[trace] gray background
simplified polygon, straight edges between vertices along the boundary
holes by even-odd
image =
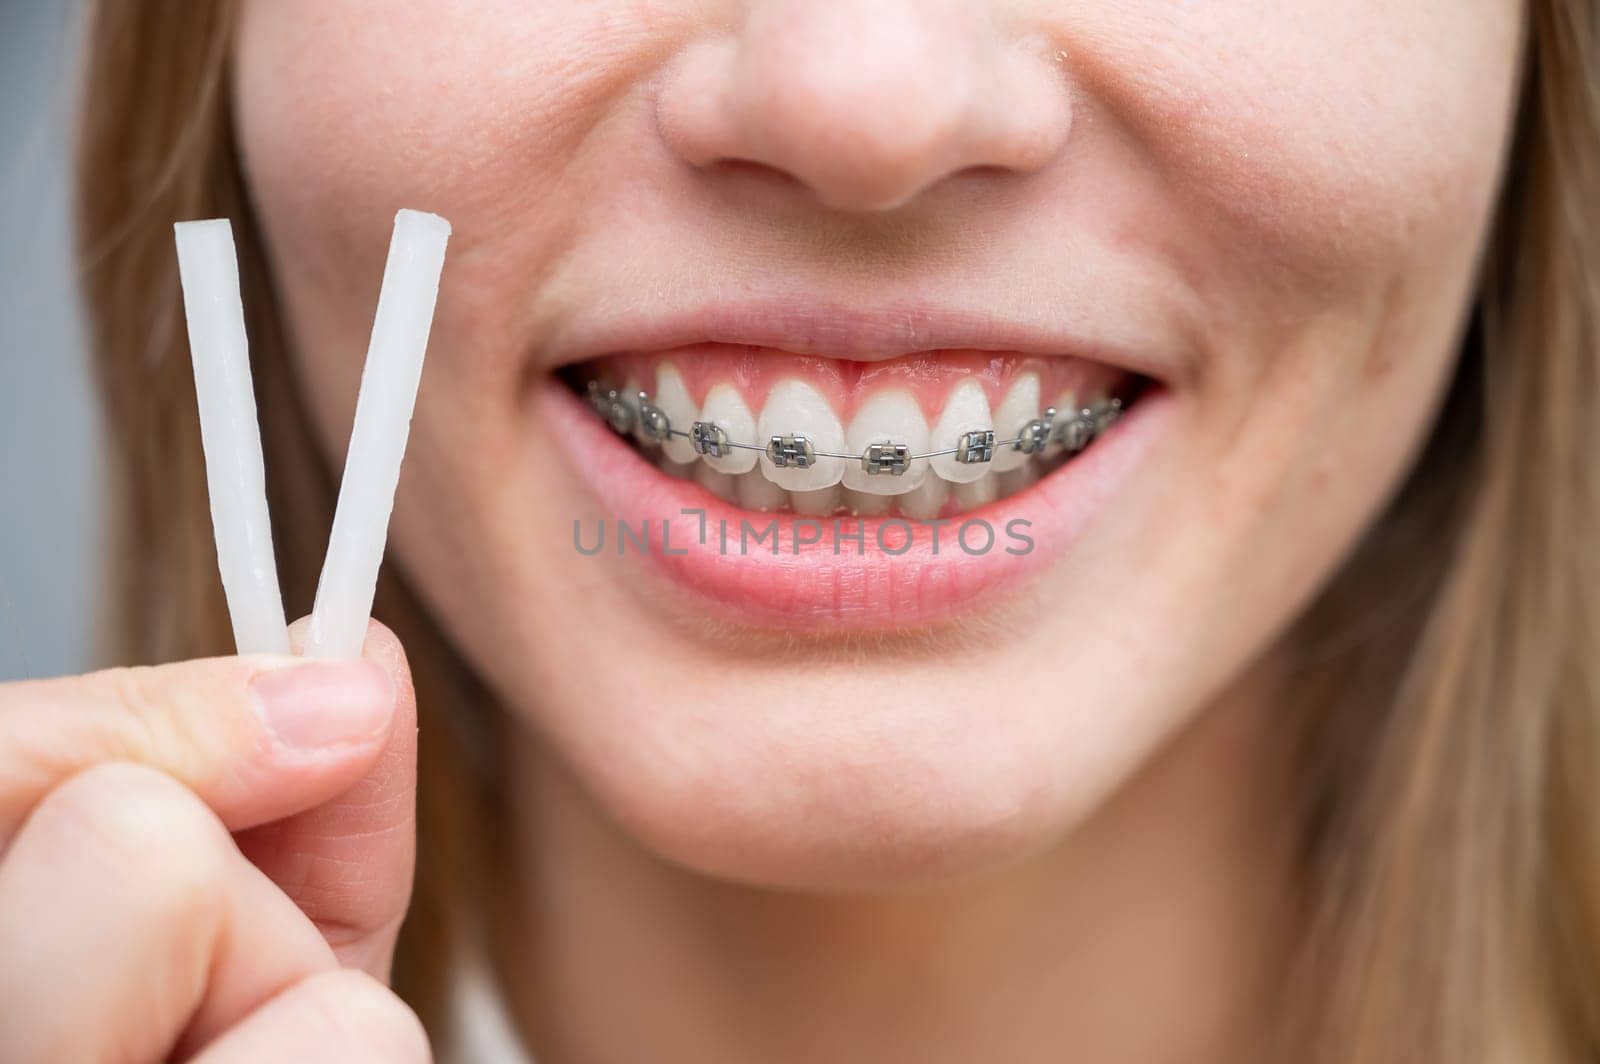
[[[68,156],[71,126],[71,91],[76,5],[65,0],[0,0],[0,681],[77,671],[99,663],[94,638],[100,571],[99,493],[102,463],[96,410],[88,386],[70,262]]]

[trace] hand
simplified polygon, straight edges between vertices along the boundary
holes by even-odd
[[[415,702],[403,651],[391,633],[374,623],[361,662],[323,663],[292,658],[230,657],[0,686],[0,1061],[17,1062],[194,1060],[203,1064],[424,1061],[430,1058],[420,1023],[385,986],[396,936],[409,900],[414,858]]]

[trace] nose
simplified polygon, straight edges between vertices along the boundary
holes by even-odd
[[[780,173],[804,186],[827,207],[851,211],[884,211],[905,205],[954,174],[1027,174],[1046,166],[1063,149],[1072,117],[1067,84],[1053,60],[1020,36],[1008,38],[984,4],[966,0],[749,0],[734,31],[687,48],[665,80],[657,100],[659,127],[672,150],[688,163],[707,172],[761,169]]]

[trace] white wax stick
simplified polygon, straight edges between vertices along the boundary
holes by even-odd
[[[450,224],[439,216],[403,209],[397,214],[357,402],[353,427],[328,548],[318,586],[306,648],[308,657],[353,659],[361,654],[434,310]]]
[[[264,467],[249,360],[235,246],[228,219],[176,223],[175,236],[201,426],[207,484],[218,560],[238,653],[288,654],[290,649],[271,536],[265,489]]]

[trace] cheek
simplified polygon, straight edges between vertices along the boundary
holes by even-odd
[[[1433,402],[1450,368],[1499,181],[1516,90],[1522,34],[1521,5],[1504,0],[1358,0],[1338,5],[1230,0],[1141,5],[1147,16],[1107,18],[1092,35],[1100,43],[1084,68],[1103,113],[1141,152],[1167,207],[1143,234],[1166,249],[1205,308],[1197,334],[1206,369],[1195,396],[1205,422],[1195,430],[1220,486],[1211,497],[1232,506],[1234,543],[1250,544],[1249,516],[1324,513],[1331,533],[1376,505],[1426,428]]]
[[[1075,5],[1057,24],[1087,96],[1080,175],[1120,201],[1114,222],[1121,242],[1156,250],[1199,298],[1192,331],[1201,369],[1186,400],[1171,466],[1146,477],[1162,495],[1146,508],[1169,519],[1127,533],[1167,586],[1152,581],[1132,618],[1223,616],[1230,622],[1185,635],[1183,676],[1203,675],[1209,662],[1234,663],[1258,652],[1326,581],[1405,473],[1451,368],[1496,190],[1517,82],[1521,14],[1511,2],[1291,4],[1222,1],[1139,5],[1135,16],[1109,5]],[[1146,644],[1152,657],[1170,652],[1150,643],[1165,634],[1158,622]]]
[[[434,335],[448,339],[451,370],[501,393],[520,353],[514,339],[528,334],[527,307],[544,265],[568,240],[582,159],[604,150],[607,137],[595,117],[609,112],[669,43],[679,16],[658,0],[619,0],[613,3],[414,0],[398,5],[383,0],[245,0],[234,65],[235,119],[245,167],[308,378],[352,396],[395,210],[404,207],[438,211],[455,227]]]
[[[652,51],[643,45],[663,34],[647,3],[515,3],[510,0],[416,0],[400,5],[374,0],[349,0],[333,6],[309,0],[256,0],[247,4],[238,39],[236,73],[242,135],[254,181],[270,185],[282,206],[320,215],[368,210],[385,213],[391,199],[446,203],[471,211],[497,210],[511,216],[545,196],[549,177],[569,161],[588,125],[584,117],[634,81]]]
[[[1368,274],[1436,254],[1438,244],[1462,233],[1475,234],[1488,207],[1514,89],[1522,27],[1520,6],[1508,0],[1358,0],[1337,4],[1265,0],[1074,6],[1053,21],[1064,52],[1099,117],[1136,145],[1147,166],[1166,177],[1161,195],[1181,208],[1192,247],[1207,249],[1204,257],[1173,248],[1199,290],[1218,299],[1276,291],[1306,307],[1363,285]]]

